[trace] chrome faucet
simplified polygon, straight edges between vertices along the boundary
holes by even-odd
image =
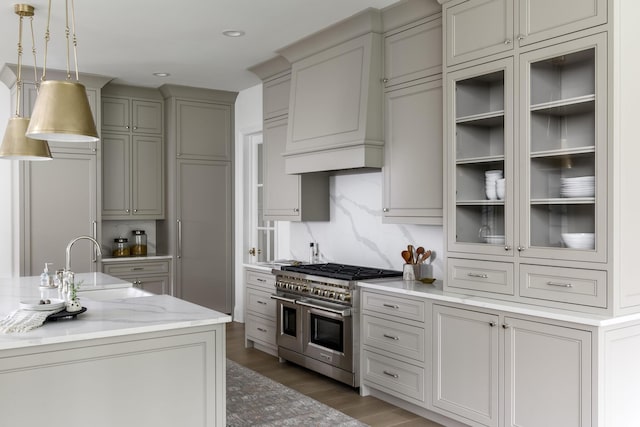
[[[100,245],[93,237],[87,236],[80,236],[71,240],[68,244],[66,248],[66,258],[65,271],[70,271],[70,251],[72,246],[76,241],[84,239],[89,240],[93,242],[97,250],[97,255],[102,256]]]

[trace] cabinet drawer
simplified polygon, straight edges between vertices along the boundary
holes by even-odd
[[[248,339],[259,341],[272,346],[276,346],[276,323],[272,321],[249,314],[246,315],[245,334]]]
[[[103,264],[103,269],[104,273],[115,276],[135,274],[138,275],[142,274],[165,273],[169,273],[170,268],[169,266],[170,260],[166,260],[164,261],[140,261],[128,263],[107,263]]]
[[[248,287],[246,290],[246,304],[247,310],[266,316],[275,321],[276,317],[276,301],[270,298],[271,292],[261,290]]]
[[[255,286],[267,289],[270,291],[275,291],[275,277],[273,274],[267,273],[258,272],[250,270],[246,270],[245,274],[246,284]]]
[[[410,402],[422,405],[425,400],[425,371],[423,367],[416,366],[409,364],[366,350],[363,351],[363,377],[364,381],[375,388]]]
[[[448,261],[448,278],[447,287],[480,291],[512,295],[514,294],[514,279],[513,264],[509,263],[483,261],[451,258]]]
[[[362,291],[362,307],[363,311],[370,311],[380,313],[415,321],[424,322],[425,318],[425,305],[424,301],[415,300],[380,294],[368,291]]]
[[[424,343],[425,329],[370,316],[364,314],[362,329],[363,344],[420,361],[424,361],[425,346]]]
[[[557,267],[529,265],[520,265],[520,295],[524,297],[606,308],[607,304],[607,276],[605,271],[587,270]]]

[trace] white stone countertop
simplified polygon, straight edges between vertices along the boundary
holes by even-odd
[[[532,305],[453,293],[443,291],[442,281],[438,280],[432,284],[424,284],[418,281],[407,281],[395,278],[396,279],[377,279],[368,281],[358,282],[358,286],[362,288],[390,292],[395,294],[426,298],[431,300],[462,304],[472,307],[489,309],[525,315],[540,317],[598,327],[612,326],[628,322],[640,320],[640,313],[614,317],[552,308],[540,307]]]
[[[231,316],[167,295],[157,295],[106,300],[93,300],[89,297],[90,291],[79,295],[81,304],[88,309],[75,319],[66,319],[48,322],[36,329],[23,333],[0,334],[0,350],[28,347],[134,334],[217,324],[231,322]],[[41,293],[38,276],[0,279],[0,319],[19,308],[20,300],[32,298],[57,297],[57,289],[46,289]],[[84,280],[81,290],[117,289],[125,287],[132,287],[131,283],[100,273],[76,273],[76,282]]]

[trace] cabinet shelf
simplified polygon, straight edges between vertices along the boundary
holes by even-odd
[[[547,158],[567,156],[585,154],[590,154],[595,153],[595,146],[584,146],[586,147],[569,148],[546,150],[541,151],[531,152],[530,157],[533,158]]]
[[[539,113],[562,116],[583,113],[593,111],[595,102],[595,95],[592,94],[547,102],[531,105],[530,109],[532,113]]]
[[[486,156],[467,158],[461,159],[457,159],[456,162],[457,165],[474,164],[488,163],[503,162],[504,160],[504,155],[498,155],[494,156]]]
[[[456,203],[457,206],[504,206],[504,200],[490,200],[480,199],[478,200],[457,200]]]
[[[581,204],[585,205],[590,204],[592,205],[595,204],[595,197],[581,197],[577,198],[551,198],[531,199],[530,202],[531,205],[576,205]]]
[[[456,124],[461,124],[478,126],[491,127],[503,124],[504,120],[504,110],[498,110],[489,112],[465,116],[456,118]]]

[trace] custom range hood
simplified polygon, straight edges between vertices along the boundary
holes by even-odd
[[[382,48],[382,19],[379,9],[367,9],[362,12],[284,48],[277,52],[291,63],[291,84],[286,149],[283,155],[285,162],[285,171],[289,174],[362,168],[381,168],[383,164],[384,138],[383,131]]]

